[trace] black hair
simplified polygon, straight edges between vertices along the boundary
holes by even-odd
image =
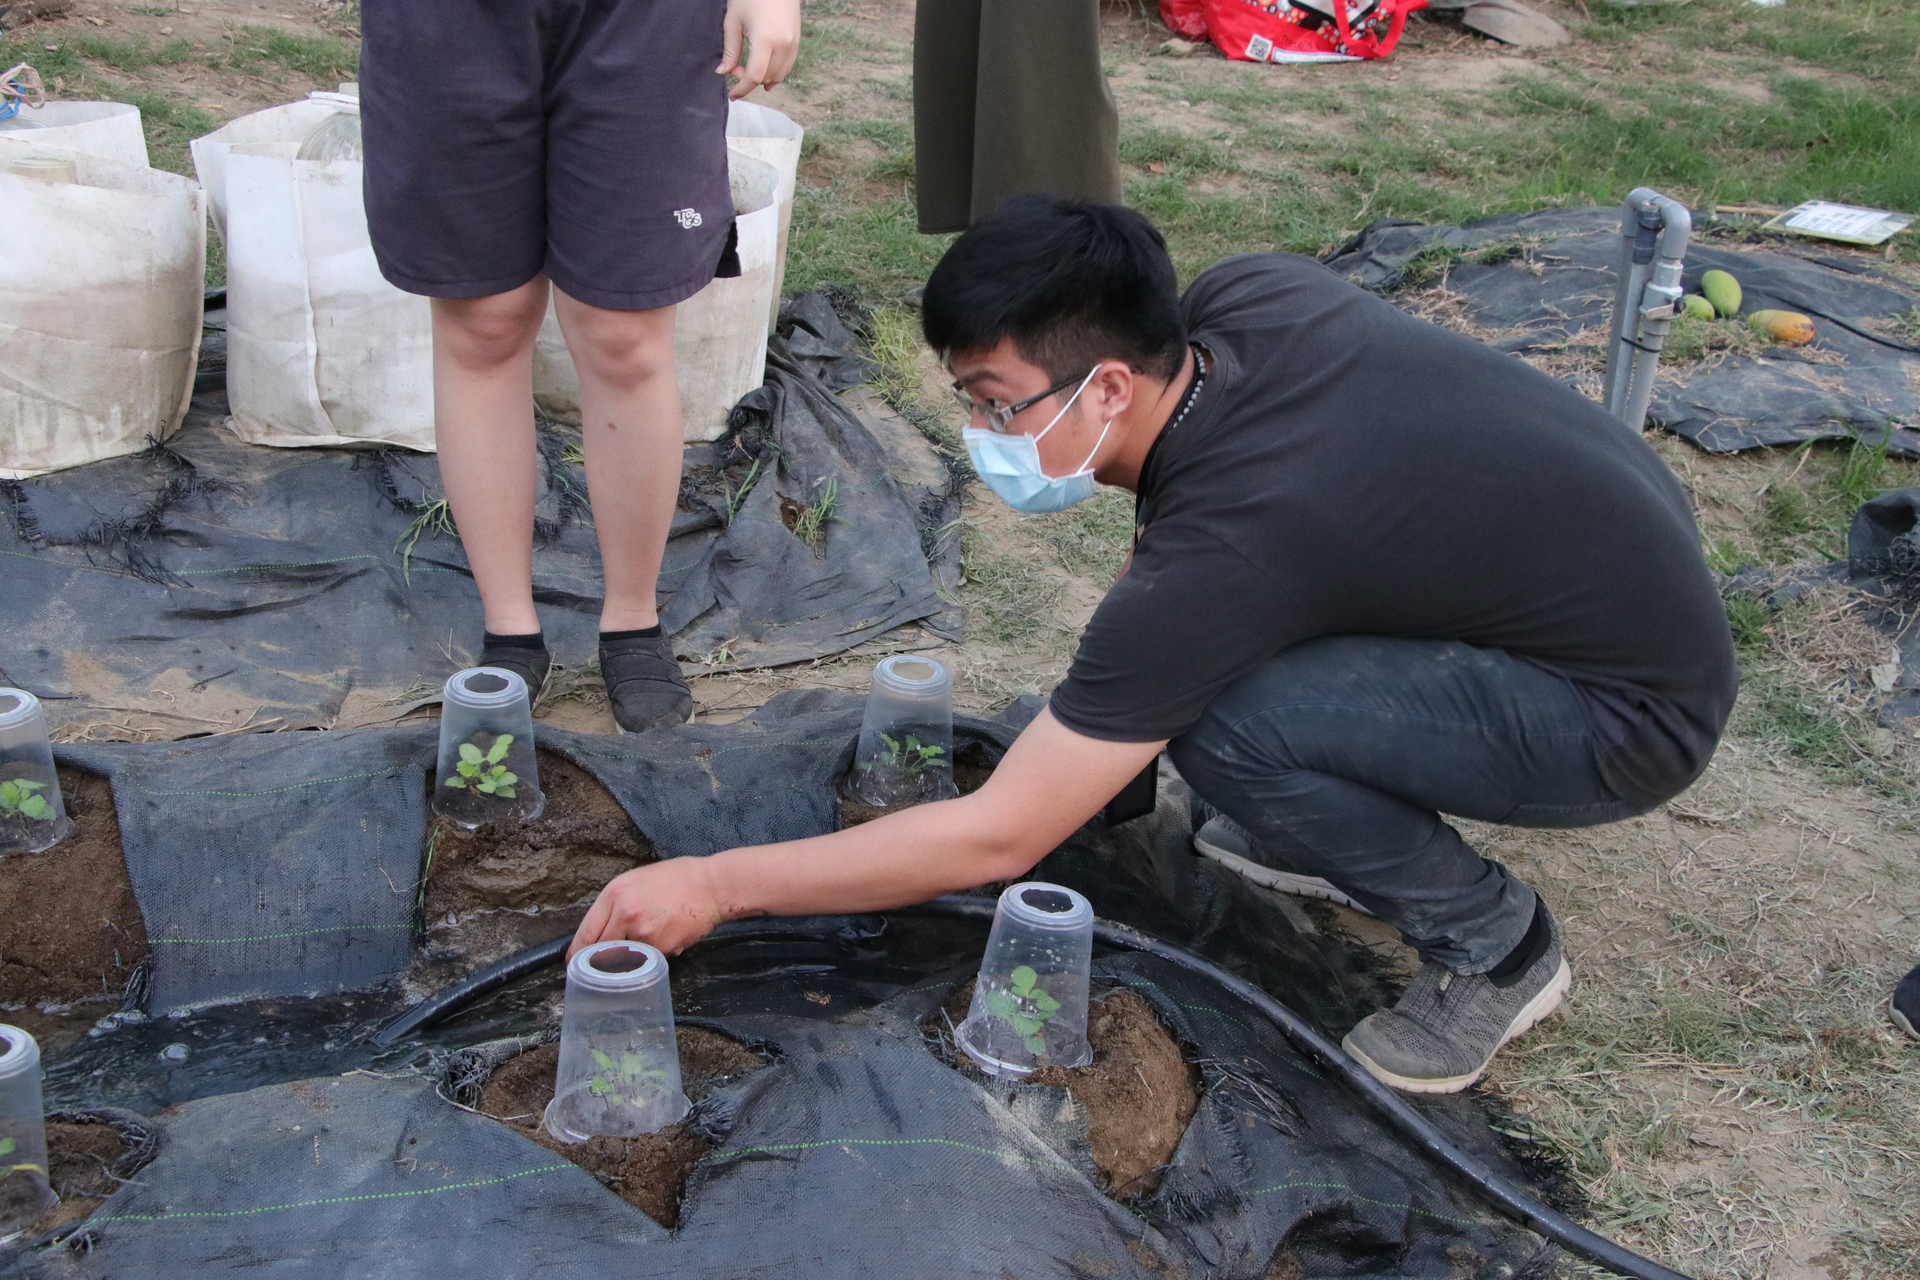
[[[927,280],[922,307],[922,330],[929,345],[944,358],[956,352],[985,351],[1009,337],[1023,358],[1043,368],[1057,381],[1079,376],[1103,359],[1123,359],[1137,372],[1168,381],[1177,374],[1185,358],[1186,335],[1180,313],[1177,277],[1163,237],[1142,214],[1123,207],[1025,193],[1013,196],[961,235],[948,250]]]

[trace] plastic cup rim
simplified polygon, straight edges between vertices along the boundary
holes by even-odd
[[[668,963],[663,953],[653,946],[642,942],[613,940],[593,944],[576,953],[567,966],[568,979],[594,991],[629,992],[647,989],[665,980],[668,973]],[[623,972],[610,972],[594,967],[590,962],[593,956],[615,948],[644,951],[648,958],[639,968]]]
[[[462,670],[449,677],[443,689],[444,700],[466,709],[497,709],[525,700],[527,696],[527,687],[524,679],[514,672],[502,668],[483,666]],[[468,689],[467,682],[480,675],[492,676],[506,680],[506,689],[490,692],[481,692]]]
[[[37,1042],[31,1034],[23,1029],[9,1024],[0,1024],[0,1041],[8,1046],[5,1052],[0,1054],[0,1080],[7,1080],[38,1069],[40,1058]]]
[[[1091,1064],[1093,1056],[1090,1044],[1085,1044],[1085,1055],[1081,1061],[1070,1063],[1036,1063],[1030,1066],[1018,1064],[994,1057],[973,1047],[967,1037],[967,1027],[973,1022],[970,1017],[956,1029],[955,1040],[962,1052],[988,1075],[1004,1079],[1023,1079],[1045,1066],[1057,1065],[1069,1069],[1085,1066]]]
[[[943,696],[951,691],[952,674],[944,665],[935,659],[916,654],[896,654],[883,659],[876,665],[873,677],[873,685],[890,693],[919,697]],[[915,679],[898,673],[898,665],[906,662],[923,663],[933,668],[933,674],[923,678]]]
[[[11,708],[0,709],[0,730],[15,728],[30,721],[40,713],[41,705],[36,696],[24,690],[11,687],[0,687],[0,699],[11,697],[17,700]]]
[[[1090,929],[1095,917],[1090,901],[1075,890],[1051,882],[1029,881],[1015,884],[1003,891],[998,904],[998,912],[1029,927],[1058,932],[1072,932]],[[1046,911],[1026,903],[1021,895],[1032,889],[1065,894],[1072,903],[1067,912]]]

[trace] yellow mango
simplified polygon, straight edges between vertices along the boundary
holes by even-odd
[[[1816,332],[1810,318],[1802,314],[1781,310],[1760,310],[1748,317],[1748,324],[1757,333],[1779,344],[1793,346],[1805,345],[1813,341]]]
[[[1716,269],[1705,272],[1701,278],[1701,292],[1721,317],[1730,317],[1738,314],[1742,300],[1742,290],[1737,280],[1728,272]]]

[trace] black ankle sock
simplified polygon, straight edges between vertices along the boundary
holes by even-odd
[[[1543,902],[1536,897],[1536,906],[1528,931],[1521,940],[1486,976],[1497,985],[1507,984],[1533,965],[1545,951],[1550,937],[1549,917]]]
[[[659,638],[662,633],[660,624],[657,623],[651,627],[617,631],[599,631],[599,642],[603,644],[616,641],[640,638]]]
[[[545,651],[543,630],[528,634],[504,635],[483,631],[483,649],[513,649]]]

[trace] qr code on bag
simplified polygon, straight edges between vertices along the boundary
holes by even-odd
[[[1271,40],[1259,34],[1254,34],[1249,40],[1246,50],[1246,55],[1250,60],[1261,61],[1266,61],[1274,46]]]

